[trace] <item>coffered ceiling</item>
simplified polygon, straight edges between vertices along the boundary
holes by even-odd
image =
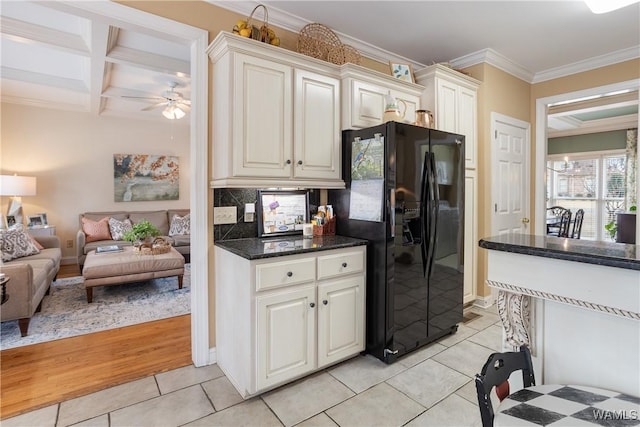
[[[2,101],[42,107],[140,119],[162,119],[163,106],[147,111],[143,109],[165,101],[162,96],[173,84],[186,100],[190,98],[190,49],[188,44],[162,33],[124,24],[74,7],[70,3],[54,2],[3,1],[1,5],[1,47]],[[186,126],[189,120],[183,120]]]
[[[636,3],[625,10],[603,15],[592,15],[580,1],[267,1],[270,24],[296,32],[309,22],[320,22],[335,30],[343,42],[355,46],[364,55],[384,62],[391,58],[413,64],[416,68],[435,62],[449,62],[461,66],[472,61],[486,60],[527,81],[534,82],[640,56],[640,8]],[[188,44],[159,31],[153,31],[91,13],[81,7],[82,2],[4,0],[0,3],[1,61],[1,95],[4,102],[148,120],[164,120],[161,107],[150,109],[174,83],[185,99],[190,99],[190,53]],[[615,120],[617,125],[637,122],[637,92],[634,98],[619,102],[608,102],[577,110],[567,107],[550,120],[550,127],[559,133]],[[247,16],[257,3],[250,1],[206,1]],[[182,124],[188,125],[189,120],[176,120]]]

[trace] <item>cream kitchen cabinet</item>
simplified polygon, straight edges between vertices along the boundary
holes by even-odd
[[[365,328],[365,245],[308,253],[249,260],[216,245],[215,251],[216,265],[225,267],[216,269],[216,349],[217,363],[242,396],[247,398],[355,355],[364,350]]]
[[[477,182],[477,171],[469,169],[465,170],[465,209],[464,224],[465,228],[464,241],[464,267],[463,300],[464,304],[470,303],[474,301],[476,297],[477,269],[477,254],[478,248],[477,244],[478,240],[477,229],[478,229],[477,200],[478,189]]]
[[[477,163],[477,92],[480,82],[477,80],[442,65],[436,64],[415,72],[416,81],[425,87],[422,97],[423,108],[431,111],[434,115],[436,129],[465,135],[465,168],[470,169],[476,169]]]
[[[293,52],[222,32],[209,47],[208,51],[213,67],[213,187],[290,187],[345,188],[341,178],[340,143],[340,82],[336,67]]]
[[[415,111],[420,109],[420,98],[424,88],[419,85],[406,82],[396,79],[391,76],[351,64],[346,64],[341,67],[343,97],[342,102],[342,129],[349,129],[363,128],[382,124],[385,105],[385,97],[388,93],[393,97],[404,102],[406,106],[405,116],[403,121],[407,123],[413,123],[416,119]],[[399,102],[401,111],[405,107]]]

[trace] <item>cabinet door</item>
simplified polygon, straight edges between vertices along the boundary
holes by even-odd
[[[351,80],[351,113],[350,122],[345,127],[346,129],[351,128],[362,128],[379,125],[383,122],[383,116],[385,104],[385,96],[388,91],[378,86],[355,80]]]
[[[317,178],[340,179],[340,109],[340,82],[336,79],[302,70],[295,70],[294,133],[294,177],[303,178]]]
[[[449,132],[457,133],[457,109],[458,87],[457,85],[441,79],[437,79],[436,84],[437,95],[436,99],[437,105],[436,107],[437,111],[435,119],[437,124],[437,129]]]
[[[315,285],[297,287],[292,290],[276,292],[266,295],[256,297],[257,330],[256,369],[257,378],[256,383],[258,390],[286,381],[311,371],[315,368],[316,339],[315,332],[315,321],[317,308],[315,304]]]
[[[474,301],[476,297],[476,280],[477,276],[476,272],[477,268],[476,265],[477,241],[477,217],[476,213],[477,207],[477,202],[476,198],[477,192],[477,186],[476,171],[472,170],[465,170],[465,216],[464,221],[465,225],[464,244],[464,286],[463,300],[464,304]]]
[[[346,279],[322,282],[318,286],[318,367],[322,367],[357,353],[364,350],[364,275],[357,275]]]
[[[465,135],[465,168],[476,169],[477,135],[477,96],[476,91],[468,89],[460,86],[458,96],[458,102],[457,115],[458,129],[456,133]]]
[[[288,66],[242,54],[236,54],[234,68],[234,83],[233,99],[229,100],[230,108],[233,108],[233,176],[268,177],[290,177],[292,164],[292,69]]]

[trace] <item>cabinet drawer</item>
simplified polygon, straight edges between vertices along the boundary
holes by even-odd
[[[256,267],[256,291],[259,291],[296,284],[315,281],[315,258],[304,258],[306,259],[290,260],[258,265]]]
[[[359,250],[358,251],[342,252],[342,253],[323,256],[318,256],[318,280],[361,272],[364,270],[364,255],[363,251]]]

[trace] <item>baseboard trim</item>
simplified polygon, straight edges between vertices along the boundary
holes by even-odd
[[[61,260],[61,265],[71,265],[78,264],[78,260],[77,257],[63,257]]]
[[[477,296],[474,302],[473,301],[473,306],[478,307],[484,309],[486,309],[490,307],[495,303],[493,295],[488,295],[490,296]]]
[[[217,356],[216,347],[213,347],[209,349],[209,365],[217,363]]]

